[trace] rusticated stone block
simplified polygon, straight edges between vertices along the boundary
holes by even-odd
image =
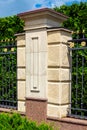
[[[18,47],[17,50],[17,66],[20,67],[25,67],[25,47]]]
[[[25,46],[25,34],[22,34],[21,32],[21,34],[17,36],[17,46]]]
[[[25,68],[18,68],[17,71],[18,77],[17,75],[18,80],[25,80]]]
[[[18,85],[17,89],[18,95],[18,100],[25,100],[25,88],[26,90],[25,85],[25,81],[18,81]]]
[[[25,112],[25,101],[18,101],[18,111],[21,112]]]
[[[55,68],[49,68],[48,71],[48,81],[69,81],[70,79],[69,73],[69,69]]]
[[[53,43],[58,42],[56,43],[60,42],[61,38],[60,32],[58,31],[51,31],[46,34],[48,34],[47,41],[48,39],[48,43]]]
[[[60,64],[60,50],[59,52],[60,48],[60,45],[49,45],[48,48],[48,66],[59,66]]]
[[[68,106],[69,105],[57,106],[59,105],[48,104],[47,109],[47,116],[51,117],[60,118],[68,116],[67,115],[67,112],[68,108],[67,110]]]
[[[48,83],[48,92],[47,90],[48,94],[48,102],[50,103],[54,103],[59,105],[68,104],[70,103],[70,84],[68,83]]]

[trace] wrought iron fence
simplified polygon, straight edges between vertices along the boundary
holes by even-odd
[[[16,41],[12,40],[8,40],[4,41],[0,41],[0,107],[11,108],[16,109],[17,107],[17,76],[16,72],[17,60],[17,56]]]
[[[69,116],[74,116],[72,117],[87,119],[87,39],[83,37],[84,38],[79,39],[77,35],[77,39],[73,39],[68,41],[70,44],[69,51],[70,49],[71,61],[71,106],[70,110],[71,108],[71,114],[70,112]]]

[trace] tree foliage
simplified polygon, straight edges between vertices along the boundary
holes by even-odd
[[[14,34],[19,33],[23,31],[24,22],[17,16],[9,16],[11,17],[0,18],[0,40],[8,38],[14,38],[15,37]]]
[[[69,19],[63,23],[63,26],[74,31],[75,31],[79,30],[81,33],[84,29],[86,33],[87,34],[87,2],[80,2],[79,4],[75,3],[69,6],[65,5],[63,5],[59,7],[56,7],[53,9],[64,14],[70,17],[69,18]],[[86,38],[87,36],[86,34]]]
[[[34,121],[30,120],[29,121],[26,117],[22,117],[20,114],[14,113],[10,114],[2,113],[0,115],[0,130],[53,130],[53,126],[49,124],[44,123],[38,124]]]

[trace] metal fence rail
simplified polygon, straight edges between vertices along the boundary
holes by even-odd
[[[16,70],[17,66],[17,54],[16,41],[2,41],[4,42],[0,42],[0,107],[10,108],[15,109],[17,109],[17,72],[16,74],[17,68]]]
[[[87,119],[87,45],[86,47],[87,43],[87,39],[85,38],[81,38],[83,39],[73,39],[68,42],[71,44],[69,48],[71,56],[71,62],[72,60],[71,67],[71,109],[70,107],[71,113],[70,112],[69,116],[77,118]]]

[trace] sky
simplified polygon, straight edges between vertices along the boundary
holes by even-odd
[[[87,0],[0,0],[0,17],[5,17],[19,14],[20,13],[28,11],[37,9],[42,8],[49,7],[47,8],[52,8],[56,6],[58,6],[58,7],[65,4],[66,5],[71,5],[73,3],[77,2],[77,3],[82,1],[83,2],[87,2]]]

